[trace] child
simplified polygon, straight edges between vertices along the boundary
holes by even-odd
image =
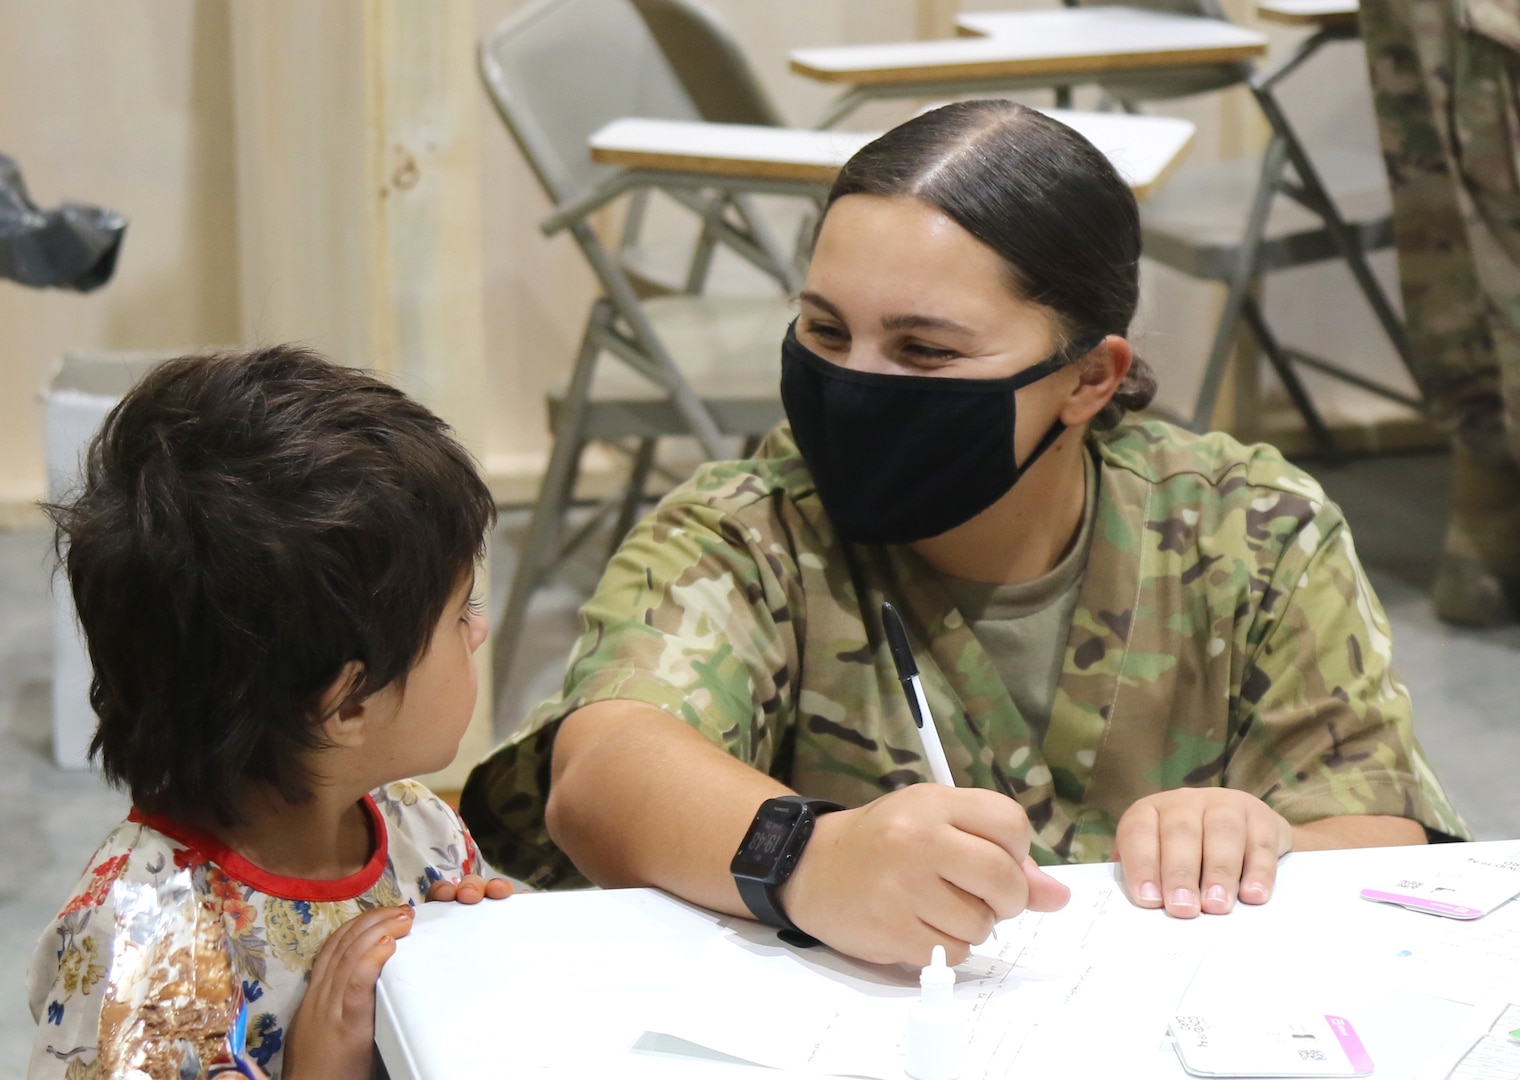
[[[384,381],[284,345],[246,354],[186,357],[161,364],[114,409],[90,448],[83,488],[71,502],[49,508],[94,668],[90,699],[100,721],[91,746],[108,780],[131,791],[133,810],[98,849],[75,892],[40,941],[31,969],[29,1003],[39,1026],[28,1077],[93,1078],[101,998],[113,948],[113,882],[157,882],[189,866],[196,890],[221,916],[249,1008],[248,1054],[275,1080],[333,1080],[371,1075],[375,981],[420,900],[505,897],[508,883],[479,878],[480,854],[453,811],[409,776],[445,767],[454,756],[477,697],[473,654],[486,636],[486,622],[471,592],[494,505],[469,456],[437,417]]]

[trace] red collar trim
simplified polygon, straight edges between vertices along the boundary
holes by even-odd
[[[359,801],[370,828],[373,850],[366,864],[354,874],[340,879],[316,880],[287,877],[271,873],[257,866],[207,832],[162,815],[145,813],[134,806],[128,816],[130,821],[151,827],[222,869],[228,876],[263,893],[285,900],[315,902],[337,902],[358,897],[376,884],[384,872],[388,859],[388,836],[383,818],[371,796],[367,794]]]

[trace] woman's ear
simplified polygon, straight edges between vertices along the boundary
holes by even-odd
[[[1112,399],[1129,371],[1134,358],[1130,343],[1120,335],[1108,335],[1075,365],[1079,375],[1079,383],[1073,391],[1060,415],[1062,421],[1069,429],[1088,423]]]
[[[368,718],[370,696],[356,701],[349,700],[352,691],[364,674],[364,667],[358,660],[347,662],[318,699],[317,721],[324,731],[328,744],[335,746],[353,745],[362,740],[364,723]]]

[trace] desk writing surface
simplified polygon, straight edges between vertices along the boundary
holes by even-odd
[[[1359,20],[1359,0],[1257,0],[1257,13],[1262,20],[1291,25],[1306,25],[1328,27],[1358,26]]]
[[[791,70],[817,81],[858,85],[1130,72],[1153,68],[1241,61],[1265,54],[1267,43],[1265,36],[1225,21],[1115,6],[958,16],[958,27],[983,37],[886,44],[801,49],[790,52]]]
[[[633,168],[657,169],[715,175],[767,177],[827,185],[848,158],[879,134],[704,122],[630,118],[616,120],[594,133],[589,141],[593,161]]]
[[[827,187],[845,160],[879,134],[651,119],[619,119],[595,132],[588,141],[593,161],[631,168],[705,175],[790,180]],[[1155,190],[1184,158],[1197,129],[1191,122],[1176,118],[1059,110],[1043,110],[1082,134],[1112,161],[1141,200]]]
[[[1039,1011],[1047,1035],[1080,1034],[1023,1060],[1037,1071],[1058,1050],[1062,1076],[1114,1075],[1082,1065],[1122,1061],[1124,1076],[1183,1078],[1159,1019],[1175,1009],[1218,1012],[1222,1008],[1326,1010],[1351,1019],[1374,1062],[1376,1078],[1423,1078],[1430,1062],[1464,1034],[1492,980],[1520,970],[1520,901],[1467,924],[1360,900],[1360,888],[1466,858],[1520,852],[1520,841],[1292,854],[1282,860],[1276,894],[1267,905],[1185,922],[1116,902],[1118,874],[1112,864],[1060,867],[1053,872],[1073,887],[1073,900],[1063,912],[1012,920],[959,971],[958,995],[1014,950],[1012,971],[1025,980],[1003,1004]],[[377,995],[377,1040],[392,1078],[449,1077],[470,1073],[548,1076],[763,1077],[753,1065],[667,1034],[673,1003],[705,1002],[780,1042],[816,1017],[816,1007],[789,1011],[757,979],[742,987],[711,979],[724,962],[799,977],[812,989],[905,1007],[916,993],[916,971],[861,964],[825,950],[790,950],[759,924],[702,910],[651,889],[526,895],[473,907],[426,905],[383,973]],[[1164,962],[1117,985],[1134,990],[1117,1003],[1078,993],[1089,972],[1046,971],[1027,929],[1034,924],[1059,939],[1106,927],[1136,946],[1132,958]],[[1037,996],[1051,978],[1070,976],[1053,1003]],[[770,1069],[770,1076],[820,1075],[805,1068]],[[965,1079],[1009,1074],[984,1070]]]

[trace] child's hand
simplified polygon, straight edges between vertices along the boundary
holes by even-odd
[[[307,991],[292,1022],[284,1056],[283,1080],[369,1080],[373,1064],[375,988],[382,966],[395,953],[395,940],[411,931],[413,919],[411,906],[378,908],[363,913],[341,926],[325,943],[315,961]]]
[[[485,898],[504,899],[513,893],[513,885],[504,878],[494,878],[488,881],[476,874],[469,874],[454,881],[441,880],[434,883],[428,890],[426,897],[427,901],[453,901],[465,904],[474,904]]]

